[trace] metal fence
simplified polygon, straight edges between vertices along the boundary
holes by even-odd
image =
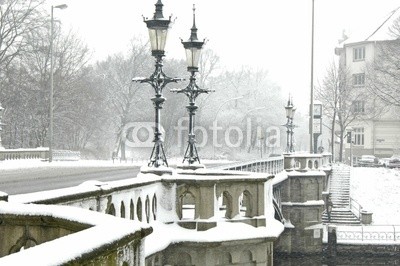
[[[337,226],[336,230],[337,242],[340,243],[361,243],[359,242],[368,243],[373,243],[377,244],[384,243],[396,243],[400,244],[400,226],[394,225],[372,225],[366,226],[360,225],[362,226]]]
[[[222,169],[227,170],[245,171],[254,172],[260,172],[265,173],[276,174],[282,172],[284,169],[284,160],[283,156],[278,156],[274,157],[270,157],[266,159],[262,160],[258,160],[234,164],[221,167]]]

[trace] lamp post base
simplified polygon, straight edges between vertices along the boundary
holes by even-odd
[[[193,163],[191,164],[187,163],[177,164],[177,169],[186,170],[191,170],[204,169],[206,168],[205,165],[198,163]]]
[[[166,175],[172,175],[174,169],[169,167],[164,166],[160,166],[156,168],[157,167],[152,167],[145,165],[140,168],[140,172],[144,174],[154,174],[159,176]]]

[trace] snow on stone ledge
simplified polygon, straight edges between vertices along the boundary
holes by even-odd
[[[266,238],[276,238],[284,231],[284,225],[275,219],[269,219],[266,227],[254,227],[245,223],[217,222],[217,226],[206,231],[200,231],[187,229],[183,228],[176,224],[152,223],[153,229],[153,233],[146,237],[145,242],[145,249],[146,257],[163,250],[171,244],[183,242],[194,242],[207,243],[229,241]]]
[[[93,227],[41,244],[23,251],[0,258],[0,265],[26,265],[28,259],[30,265],[38,265],[42,266],[49,265],[60,265],[81,257],[83,254],[88,253],[105,245],[114,242],[143,229],[151,230],[150,226],[136,221],[126,220],[103,214],[78,208],[65,206],[41,205],[29,204],[29,205],[14,203],[0,202],[0,213],[5,214],[11,214],[25,216],[49,216],[58,219],[63,219],[84,224],[92,225]]]

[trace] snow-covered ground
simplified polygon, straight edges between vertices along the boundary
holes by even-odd
[[[363,208],[365,210],[373,212],[373,224],[378,225],[400,225],[400,204],[399,200],[400,196],[400,170],[398,169],[354,167],[356,168],[352,168],[351,177],[351,197],[357,201]]]

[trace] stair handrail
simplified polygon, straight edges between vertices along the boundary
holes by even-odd
[[[351,197],[349,197],[349,208],[352,213],[359,219],[360,219],[363,208],[358,202]]]

